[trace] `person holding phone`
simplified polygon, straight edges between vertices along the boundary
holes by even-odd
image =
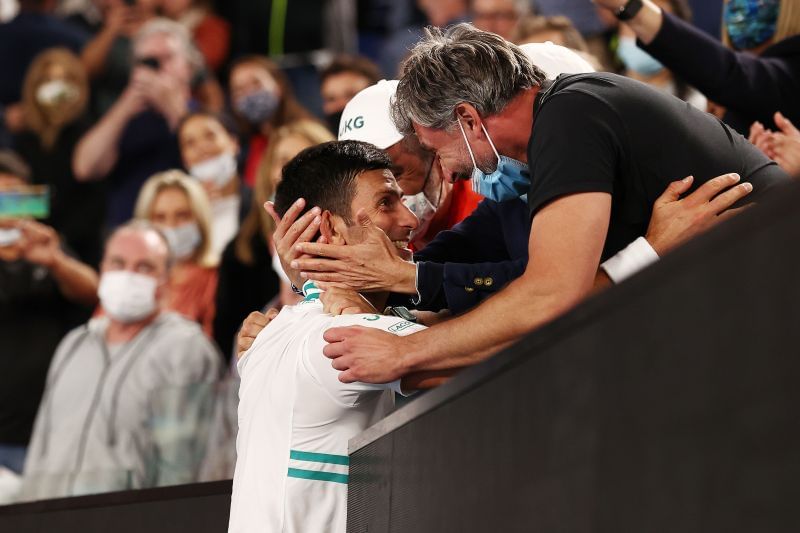
[[[49,364],[58,342],[73,327],[88,318],[97,301],[98,276],[91,268],[75,259],[62,247],[60,238],[52,228],[29,218],[9,217],[0,211],[0,466],[17,473],[21,472],[35,417],[44,387]],[[0,151],[0,197],[14,190],[18,193],[29,185],[30,172],[23,161],[11,151]],[[12,202],[3,201],[2,206],[13,206]]]
[[[152,174],[182,166],[176,132],[180,121],[192,108],[190,87],[193,68],[198,55],[185,28],[176,22],[160,18],[149,21],[136,35],[133,45],[134,64],[128,85],[122,95],[106,114],[79,142],[73,157],[73,170],[77,181],[107,180],[109,186],[106,225],[113,228],[132,218],[135,200],[142,185]]]

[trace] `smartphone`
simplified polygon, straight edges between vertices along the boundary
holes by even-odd
[[[27,217],[39,219],[43,219],[48,217],[50,213],[50,191],[48,186],[39,185],[37,186],[27,186],[5,191],[0,191],[0,218],[16,218]]]
[[[157,57],[148,56],[138,60],[138,64],[153,69],[157,71],[160,69],[160,63]]]

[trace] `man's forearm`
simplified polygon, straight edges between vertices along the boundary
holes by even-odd
[[[73,170],[77,181],[86,181],[103,177],[111,171],[118,159],[118,144],[124,130],[130,118],[130,113],[119,100],[98,124],[86,133],[77,146],[73,158]]]
[[[644,6],[634,18],[625,22],[634,32],[641,41],[646,44],[650,44],[659,32],[663,19],[663,15],[660,7],[650,0],[644,0]]]
[[[50,268],[51,273],[64,297],[69,300],[82,305],[93,306],[97,303],[98,277],[92,268],[62,253],[57,255]]]
[[[404,356],[404,366],[406,373],[422,371],[448,369],[472,365],[484,360],[501,349],[506,347],[530,331],[561,313],[579,300],[577,295],[555,290],[537,290],[536,283],[524,276],[514,281],[501,291],[468,313],[418,333],[406,337],[411,346]]]

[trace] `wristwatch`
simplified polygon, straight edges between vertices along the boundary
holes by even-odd
[[[408,308],[401,306],[396,306],[394,307],[387,307],[384,312],[385,316],[386,315],[396,316],[410,322],[416,323],[418,322],[417,318]]]
[[[629,0],[626,4],[618,9],[615,13],[616,18],[621,21],[626,21],[630,20],[635,17],[642,8],[643,4],[642,0]]]

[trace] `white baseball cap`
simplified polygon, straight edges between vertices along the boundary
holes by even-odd
[[[547,75],[548,79],[554,79],[562,74],[575,74],[579,73],[596,72],[591,64],[571,49],[547,41],[544,43],[527,43],[519,46],[523,51],[528,56],[532,63],[541,69]]]
[[[397,129],[390,115],[390,104],[398,85],[398,80],[381,80],[376,84],[364,89],[351,99],[344,109],[341,117],[338,134],[338,140],[354,140],[372,143],[381,149],[386,149],[402,140],[403,136]]]

